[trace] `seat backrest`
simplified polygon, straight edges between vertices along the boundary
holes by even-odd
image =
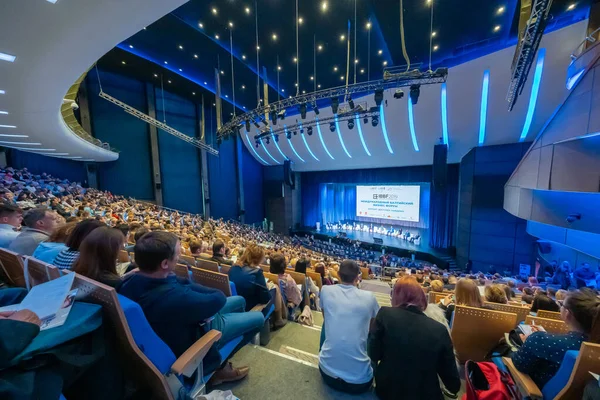
[[[362,279],[365,280],[369,279],[369,268],[364,267],[360,267],[361,272],[362,276]]]
[[[190,256],[184,255],[180,255],[179,259],[186,262],[190,265],[192,266],[196,266],[196,262],[195,258]]]
[[[543,386],[542,393],[544,399],[554,399],[563,388],[565,388],[572,374],[573,374],[575,365],[578,357],[579,351],[577,350],[568,350],[565,354],[558,370],[554,376]]]
[[[428,293],[429,303],[435,304],[439,303],[442,299],[446,298],[448,295],[452,293],[453,292],[435,292],[431,290]]]
[[[129,252],[128,254],[128,252],[124,250],[120,250],[118,256],[118,263],[123,263],[130,262]]]
[[[228,275],[199,268],[191,267],[192,275],[192,280],[196,283],[209,287],[220,290],[228,297],[232,296]]]
[[[199,258],[196,262],[196,266],[199,268],[210,271],[218,273],[219,271],[219,267],[217,262],[200,259]]]
[[[460,362],[463,363],[468,360],[479,361],[483,361],[486,355],[498,342],[506,333],[515,328],[517,318],[516,314],[499,311],[456,305],[455,309],[451,332],[451,336]]]
[[[568,327],[564,321],[537,317],[529,315],[525,318],[525,323],[531,325],[534,321],[535,325],[541,325],[547,332],[555,334],[565,334],[569,332]]]
[[[279,278],[278,280],[278,275],[266,272],[263,273],[263,274],[265,278],[266,279],[274,283],[274,284],[278,284]]]
[[[307,276],[309,276],[317,286],[319,289],[319,291],[322,287],[322,278],[320,274],[321,273],[315,272],[307,271]]]
[[[0,279],[9,284],[18,287],[26,287],[26,282],[23,265],[23,258],[18,254],[6,249],[0,249]]]
[[[30,277],[30,283],[31,287],[41,284],[60,277],[60,271],[55,267],[49,264],[32,257],[26,257],[27,267],[28,272]],[[57,275],[53,272],[58,272],[58,277]],[[54,270],[51,274],[51,268]]]
[[[138,347],[133,337],[115,290],[110,287],[80,275],[76,274],[73,287],[78,289],[77,299],[83,301],[101,305],[103,309],[103,326],[107,329],[114,331],[118,344],[119,355],[130,377],[141,387],[148,387],[154,398],[168,400],[174,400],[163,374],[159,370]]]
[[[524,321],[529,314],[530,309],[526,307],[504,304],[495,303],[491,302],[484,302],[484,305],[495,310],[513,313],[517,314],[517,323]]]
[[[270,272],[270,266],[268,265],[264,265],[262,264],[258,266],[264,271],[262,272]]]
[[[190,277],[188,268],[186,265],[182,264],[176,264],[176,265],[173,270],[173,271],[177,277],[184,279],[188,281],[189,281]]]
[[[590,380],[593,380],[589,372],[600,374],[600,344],[584,342],[581,347],[572,373],[567,384],[556,397],[555,400],[563,400],[582,399],[585,386]]]
[[[229,265],[224,264],[219,266],[220,270],[220,273],[228,275],[231,268],[231,266]]]
[[[305,275],[301,273],[290,270],[288,271],[286,270],[287,273],[294,279],[296,283],[300,285],[304,285],[306,282],[306,275]]]
[[[538,310],[537,315],[537,317],[549,319],[560,320],[562,320],[560,312],[555,312],[543,310]]]

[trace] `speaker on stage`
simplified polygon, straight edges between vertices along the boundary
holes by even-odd
[[[448,171],[447,164],[447,145],[443,144],[439,144],[434,146],[433,167],[433,172],[432,177],[433,185],[435,189],[442,190],[446,188],[447,182]]]

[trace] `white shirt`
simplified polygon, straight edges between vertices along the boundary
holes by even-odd
[[[367,353],[367,342],[370,320],[375,318],[380,308],[374,296],[371,292],[361,290],[351,285],[337,285],[323,286],[320,293],[321,305],[324,315],[324,326],[326,339],[319,354],[319,365],[323,372],[332,377],[341,379],[352,384],[361,384],[366,383],[372,379],[373,375],[370,358]]]
[[[0,248],[8,248],[12,241],[21,233],[16,231],[12,225],[6,224],[0,224]]]

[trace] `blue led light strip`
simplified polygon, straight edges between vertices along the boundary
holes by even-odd
[[[262,139],[260,139],[260,143],[262,147],[266,153],[276,164],[280,164],[270,153],[267,149],[264,143],[264,140]]]
[[[443,139],[443,143],[449,147],[448,131],[447,112],[447,90],[446,83],[442,83],[441,88],[441,111],[442,121]]]
[[[372,156],[371,155],[367,147],[363,136],[360,118],[358,112],[355,116],[356,124],[361,142],[364,149],[368,156]]]
[[[335,116],[335,124],[339,140],[345,153],[346,153],[349,158],[352,158],[348,151],[347,150],[344,143],[339,126],[337,113]]]
[[[319,122],[317,116],[315,119],[317,122],[316,127],[317,125],[317,131],[322,145],[324,149],[328,155],[333,161],[334,159],[334,158],[331,154],[326,146],[324,141],[322,135]]]
[[[413,116],[413,107],[411,99],[407,99],[408,108],[409,124],[410,132],[413,146],[415,151],[419,151],[415,130]]]
[[[388,149],[391,154],[394,154],[389,140],[385,121],[385,117],[383,103],[380,106],[380,121],[381,127],[386,144],[386,145]]]
[[[538,55],[530,97],[528,108],[525,121],[520,137],[519,141],[521,142],[525,140],[527,136],[530,129],[536,105],[541,81],[544,64],[546,50],[547,49],[543,48],[539,50]]]
[[[305,162],[305,160],[301,158],[295,149],[290,139],[288,137],[288,142],[292,150],[297,157],[299,159],[303,162]],[[287,138],[288,131],[286,125],[284,125],[284,130]]]
[[[246,133],[245,131],[245,135],[248,145],[252,150],[258,159],[260,159],[264,164],[269,165],[271,165],[265,161],[256,151],[252,145],[248,137],[247,131]]]
[[[279,144],[278,146],[278,141],[273,133],[273,131],[272,127],[270,127],[271,135],[272,139],[274,142],[278,150],[284,159],[284,160],[288,160],[290,159],[286,156],[285,155],[280,148]]]
[[[487,115],[488,98],[490,73],[489,70],[485,70],[484,73],[482,87],[482,91],[480,111],[480,119],[479,136],[478,143],[480,146],[483,145],[485,138],[486,123]]]
[[[317,161],[319,161],[319,160],[314,154],[310,148],[308,144],[304,133],[299,133],[299,134],[302,138],[307,149],[312,157]],[[303,127],[301,123],[299,123],[299,127],[302,132],[303,128]]]

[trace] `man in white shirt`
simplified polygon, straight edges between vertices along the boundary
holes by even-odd
[[[12,241],[20,234],[15,230],[20,228],[23,217],[23,212],[17,205],[6,203],[0,203],[0,248],[8,248]]]
[[[373,380],[373,371],[370,358],[367,353],[367,341],[370,325],[374,320],[379,310],[379,306],[374,296],[371,292],[361,290],[356,287],[361,273],[360,269],[356,262],[351,260],[344,260],[339,267],[340,285],[323,286],[320,295],[324,318],[323,334],[324,340],[319,356],[319,367],[325,383],[335,389],[348,393],[355,394],[365,392],[371,388]]]

